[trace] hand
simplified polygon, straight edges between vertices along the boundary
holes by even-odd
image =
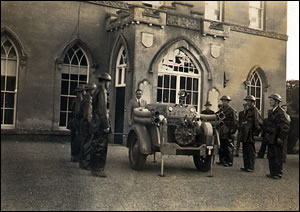
[[[105,129],[104,130],[105,133],[110,133],[110,128],[107,128]]]
[[[284,142],[282,139],[278,138],[277,141],[278,144],[283,144]]]

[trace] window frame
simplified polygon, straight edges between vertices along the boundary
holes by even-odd
[[[124,45],[121,45],[120,50],[119,50],[116,62],[115,73],[115,87],[126,87],[126,74],[128,63],[128,57],[127,57]],[[120,64],[121,58],[124,55],[123,52],[125,53],[126,63],[124,64]],[[119,83],[119,76],[120,68],[122,72],[121,75],[121,83]]]
[[[71,82],[77,82],[77,85],[81,84],[85,84],[89,82],[90,64],[89,59],[86,52],[84,50],[80,45],[81,44],[76,44],[72,46],[66,51],[66,52],[63,58],[62,70],[60,76],[61,76],[60,85],[61,86],[60,91],[60,96],[59,117],[59,121],[58,125],[59,129],[64,130],[65,130],[68,123],[70,114],[71,112],[69,107],[70,105],[70,101],[76,97],[76,95],[72,95],[71,92]],[[80,80],[80,73],[77,73],[77,79],[77,80],[70,79],[71,74],[72,75],[76,75],[76,74],[72,74],[72,69],[78,69],[82,68],[86,69],[86,81]],[[67,80],[68,84],[68,93],[66,94],[62,94],[62,82]],[[67,106],[66,110],[61,110],[62,104],[62,100],[61,102],[62,97],[68,98],[67,99]],[[66,115],[66,121],[65,126],[61,125],[61,113],[65,113]],[[76,56],[78,60],[78,65],[76,65],[72,64],[72,59]],[[81,61],[77,56],[77,53],[80,49],[83,54],[81,57]],[[73,56],[72,54],[70,58],[69,52],[71,48],[72,50],[75,46],[76,47],[76,51],[73,50]],[[80,65],[80,61],[81,63],[83,59],[84,56],[87,64],[88,65]],[[63,79],[62,75],[65,74],[69,74],[69,79]],[[69,63],[69,64],[65,63],[65,58],[68,57]],[[68,72],[64,72],[65,68],[69,71]]]
[[[260,108],[257,109],[262,113],[263,99],[263,84],[262,84],[263,82],[258,72],[256,71],[254,71],[251,75],[249,79],[249,83],[250,82],[248,86],[247,87],[247,95],[253,95],[257,100],[257,95],[255,95],[251,93],[251,87],[254,87],[255,93],[256,94],[256,88],[258,87],[260,90],[260,99],[259,97],[260,101]],[[255,76],[256,74],[257,76],[257,80],[255,81],[255,85],[252,85],[252,80]],[[260,82],[260,86],[257,86],[257,82],[259,81]],[[255,105],[256,107],[256,104]]]
[[[249,28],[260,30],[264,30],[264,23],[265,13],[264,15],[265,11],[265,6],[264,1],[257,1],[255,2],[260,2],[261,6],[262,7],[257,7],[249,5],[252,3],[249,3],[254,1],[248,1],[248,2],[249,10],[248,8],[249,14]],[[255,27],[251,26],[250,14],[250,10],[251,8],[253,9],[260,10],[261,17],[256,17],[259,18],[260,18],[260,26],[262,27]]]
[[[12,46],[11,48],[14,48],[14,50],[16,54],[16,59],[12,59],[8,58],[9,54],[9,53],[5,55],[5,57],[4,59],[1,55],[1,61],[4,60],[5,60],[5,64],[6,70],[5,75],[1,75],[1,77],[4,76],[5,78],[5,82],[4,89],[5,89],[3,93],[13,93],[14,95],[14,106],[13,108],[9,108],[10,110],[13,109],[13,124],[4,124],[5,106],[5,97],[3,100],[3,105],[1,105],[1,107],[3,111],[1,123],[1,128],[6,129],[15,129],[16,125],[17,102],[18,87],[19,67],[20,61],[20,57],[17,46],[16,45],[13,41],[13,40],[9,38],[10,37],[5,34],[1,36],[1,47],[2,49],[2,45],[6,42],[9,41]],[[6,90],[7,86],[7,61],[10,60],[16,61],[16,74],[14,75],[15,79],[15,90],[13,91],[8,91]],[[1,92],[2,94],[2,89]],[[3,125],[2,123],[3,120]]]
[[[219,9],[220,7],[219,11],[219,15],[220,19],[214,19],[210,17],[207,17],[207,11],[206,13],[207,9],[207,5],[206,2],[214,2],[212,1],[205,1],[205,7],[204,14],[204,18],[210,20],[218,22],[223,22],[223,6],[224,2],[222,1],[213,1],[216,2],[219,4]]]

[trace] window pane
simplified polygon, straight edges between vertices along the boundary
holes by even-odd
[[[4,113],[4,124],[13,124],[13,109],[6,109]]]
[[[261,110],[260,105],[260,99],[257,99],[256,102],[256,107],[260,110]]]
[[[8,58],[13,59],[17,59],[17,57],[14,47],[12,47],[9,53]]]
[[[164,89],[163,94],[163,102],[169,102],[169,90]]]
[[[68,103],[68,111],[71,111],[71,107],[72,103],[75,98],[76,97],[69,97],[68,100],[69,100]]]
[[[5,107],[8,108],[12,108],[13,110],[14,106],[14,95],[16,94],[10,93],[6,93],[5,96]]]
[[[3,117],[3,109],[1,109],[1,124],[4,124]]]
[[[5,77],[3,76],[1,76],[1,91],[3,91],[5,86]]]
[[[170,103],[175,103],[176,101],[176,91],[175,90],[171,90],[170,93]]]
[[[164,75],[164,88],[169,88],[169,75]]]
[[[79,75],[79,80],[85,82],[87,82],[87,75]]]
[[[66,126],[66,113],[64,112],[60,112],[60,121],[59,126]]]
[[[68,95],[69,83],[68,81],[61,81],[61,94],[66,95]]]
[[[176,76],[171,76],[171,88],[176,89],[176,83],[177,79]]]
[[[178,71],[178,66],[174,66],[174,71]]]
[[[157,92],[157,102],[161,102],[162,100],[162,89],[158,89]]]
[[[254,96],[260,98],[261,97],[260,92],[260,87],[256,87],[256,96]]]
[[[76,80],[77,81],[79,77],[78,75],[72,74],[71,75],[71,80]]]
[[[62,79],[65,79],[69,80],[69,74],[62,74]]]
[[[188,90],[192,90],[192,78],[187,78],[187,88],[186,89]]]
[[[180,73],[181,72],[183,72],[183,67],[181,65],[179,68]]]
[[[158,87],[162,87],[162,76],[158,76]]]
[[[2,93],[1,91],[1,109],[3,107],[4,95],[3,91]]]
[[[17,66],[17,61],[11,60],[7,60],[7,75],[10,76],[16,76]]]
[[[84,56],[81,61],[80,65],[83,66],[87,66],[88,65],[87,62],[86,57]]]
[[[60,110],[62,111],[66,111],[67,109],[67,97],[65,97],[61,96],[61,105]]]
[[[193,91],[198,91],[198,79],[194,78],[193,81]]]
[[[180,77],[180,89],[185,89],[185,77]]]
[[[16,77],[7,77],[7,81],[6,90],[9,91],[15,91],[15,85]]]
[[[194,92],[193,95],[193,100],[192,104],[194,105],[198,105],[198,92]]]
[[[70,95],[76,95],[75,90],[78,85],[78,82],[71,82],[70,85],[71,86],[70,89]]]
[[[191,104],[191,92],[187,92],[186,103],[187,104]]]
[[[255,88],[253,87],[252,86],[250,91],[252,96],[253,94],[255,97]]]

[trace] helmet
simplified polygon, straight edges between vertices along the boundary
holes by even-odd
[[[272,94],[268,97],[271,98],[280,102],[282,101],[281,98],[281,96],[279,94],[275,93],[276,94]]]
[[[75,92],[80,92],[84,91],[85,87],[85,85],[84,84],[80,84],[75,88]]]
[[[249,95],[245,97],[244,100],[256,101],[256,99],[253,95]]]
[[[99,73],[97,76],[98,79],[103,79],[104,80],[111,81],[111,77],[110,74],[109,74],[105,72],[101,72],[103,73]]]
[[[91,83],[91,82],[85,85],[85,90],[91,90],[96,88],[97,87],[95,83]]]
[[[229,96],[225,95],[223,96],[222,96],[220,100],[226,100],[231,101],[231,98]]]

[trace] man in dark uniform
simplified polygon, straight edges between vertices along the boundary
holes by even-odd
[[[255,102],[256,100],[254,96],[250,95],[247,95],[244,100],[246,101],[247,107],[244,119],[242,123],[241,124],[241,133],[240,131],[241,140],[243,143],[243,155],[244,167],[240,169],[242,170],[240,171],[252,172],[254,171],[255,159],[255,143],[254,136],[258,135],[262,127],[262,122],[263,122],[259,111],[258,110],[255,106]]]
[[[82,119],[83,115],[82,110],[80,110],[81,105],[82,103],[84,92],[84,86],[85,85],[81,84],[75,89],[76,95],[71,104],[70,108],[72,112],[72,118],[68,124],[67,128],[71,130],[71,161],[74,162],[78,162],[79,160],[80,147],[81,143],[80,132],[80,120]]]
[[[242,131],[243,121],[244,123],[247,108],[247,104],[245,103],[243,104],[244,110],[240,111],[238,115],[238,130],[237,141],[235,151],[235,156],[238,157],[239,157],[239,154],[240,144],[242,141]]]
[[[215,112],[209,108],[213,105],[209,102],[211,101],[207,101],[205,105],[203,105],[207,108],[200,113],[205,114],[215,114]]]
[[[234,165],[233,164],[233,146],[232,142],[233,136],[235,133],[237,129],[237,117],[236,112],[230,105],[229,107],[229,103],[232,99],[228,96],[222,96],[220,100],[222,101],[221,111],[224,113],[225,117],[223,121],[224,123],[225,124],[219,127],[220,143],[219,158],[219,162],[216,164],[223,165],[226,167]]]
[[[282,149],[284,141],[288,135],[290,125],[284,111],[279,105],[282,100],[280,95],[275,93],[269,96],[269,102],[272,109],[268,115],[268,119],[267,124],[265,131],[265,140],[267,144],[268,148],[268,157],[270,174],[265,175],[268,177],[275,179],[280,179],[282,176]]]
[[[106,177],[104,170],[106,162],[107,155],[108,141],[108,136],[111,132],[111,129],[109,117],[109,106],[108,91],[111,81],[111,76],[107,73],[100,73],[97,77],[98,81],[97,89],[94,95],[93,102],[93,117],[94,133],[92,145],[91,168],[91,172],[93,176],[100,177]]]
[[[285,163],[286,163],[287,151],[288,136],[287,136],[284,141],[283,148],[283,157],[282,162]],[[287,105],[285,104],[280,106],[282,107],[281,108],[285,111],[285,115],[290,125],[291,123],[291,118],[287,111]]]
[[[92,100],[93,92],[94,94],[96,88],[96,84],[94,83],[88,83],[85,87],[86,93],[83,98],[83,101],[81,107],[83,112],[83,116],[80,125],[81,144],[80,151],[79,167],[83,169],[85,169],[89,170],[91,167],[90,168],[91,158],[91,149],[92,135],[93,137],[92,130]]]

